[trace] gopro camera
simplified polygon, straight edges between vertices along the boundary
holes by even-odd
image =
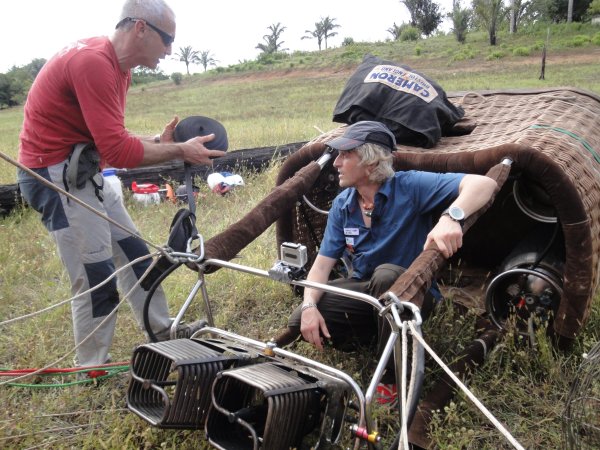
[[[269,276],[276,281],[287,282],[300,279],[304,277],[306,273],[306,269],[304,267],[308,261],[307,250],[306,246],[300,244],[288,243],[286,242],[281,244],[280,251],[280,258],[269,271]]]
[[[308,261],[307,250],[306,246],[299,244],[284,242],[280,248],[280,257],[282,262],[290,266],[298,268],[303,268]]]

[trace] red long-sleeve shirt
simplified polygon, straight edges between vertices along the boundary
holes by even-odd
[[[45,167],[61,162],[68,156],[74,144],[93,141],[105,163],[113,167],[128,168],[139,166],[143,157],[143,145],[139,139],[129,134],[124,124],[126,96],[131,80],[130,71],[121,71],[113,45],[107,37],[95,37],[81,40],[63,49],[49,60],[39,73],[29,92],[24,109],[24,121],[20,136],[19,161],[29,168]]]

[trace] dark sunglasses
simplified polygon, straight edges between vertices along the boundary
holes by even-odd
[[[128,21],[136,22],[134,21],[142,21],[149,27],[153,30],[158,33],[164,45],[168,47],[174,42],[175,38],[149,22],[147,20],[143,19],[136,18],[126,17],[119,22],[116,27],[117,28]]]

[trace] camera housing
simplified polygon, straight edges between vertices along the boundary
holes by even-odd
[[[292,243],[288,242],[281,243],[280,252],[280,257],[282,262],[292,267],[303,268],[307,264],[308,260],[307,247],[301,244]]]
[[[276,281],[287,282],[300,279],[304,277],[306,273],[306,269],[304,267],[308,261],[308,255],[306,246],[299,244],[285,242],[280,245],[280,258],[269,271],[269,276]]]

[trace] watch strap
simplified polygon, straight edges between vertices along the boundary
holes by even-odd
[[[459,220],[451,216],[449,209],[450,208],[446,208],[441,214],[442,216],[445,215],[449,217],[452,220],[458,223],[462,227],[460,228],[464,227],[464,219],[461,219]]]

